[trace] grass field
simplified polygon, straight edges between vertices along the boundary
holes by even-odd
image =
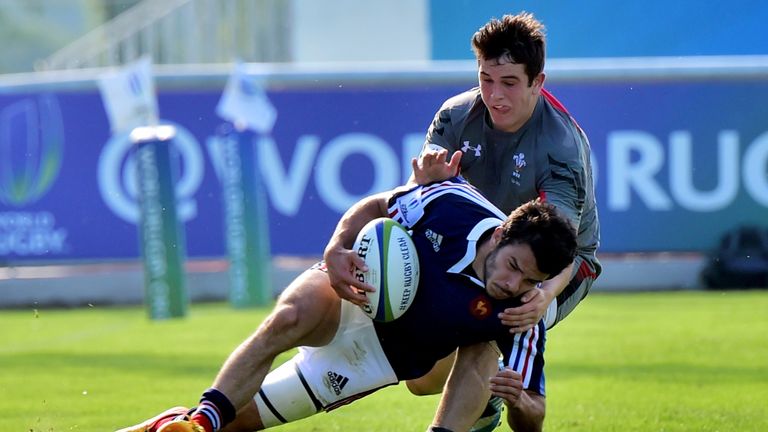
[[[611,294],[594,292],[564,324],[550,331],[547,348],[547,431],[768,431],[768,290],[710,292],[695,291]],[[193,404],[210,382],[228,353],[259,324],[267,310],[234,310],[224,304],[194,304],[187,319],[151,322],[140,307],[110,308],[97,306],[74,310],[0,310],[0,431],[16,432],[108,431],[137,422],[175,404]],[[437,398],[410,396],[403,386],[394,386],[333,412],[275,429],[281,431],[423,431],[429,425]]]

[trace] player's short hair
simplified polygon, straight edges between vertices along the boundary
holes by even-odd
[[[527,202],[513,211],[502,225],[502,235],[497,247],[502,247],[509,244],[529,244],[535,258],[538,270],[552,277],[557,275],[575,259],[577,245],[576,232],[568,220],[551,204],[537,199]]]
[[[491,60],[496,59],[524,65],[529,81],[529,86],[533,83],[533,79],[543,71],[545,59],[546,42],[544,25],[531,14],[526,12],[515,15],[505,15],[500,19],[493,18],[476,32],[471,39],[472,50],[478,60]]]

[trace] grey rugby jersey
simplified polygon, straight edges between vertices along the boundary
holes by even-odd
[[[599,220],[595,202],[589,143],[587,137],[561,104],[549,93],[543,89],[531,118],[517,131],[512,133],[495,130],[489,125],[489,114],[481,99],[480,90],[476,87],[447,100],[436,115],[428,131],[424,148],[441,147],[450,151],[462,150],[461,174],[491,201],[507,214],[525,202],[540,197],[553,204],[566,215],[578,231],[578,254],[593,265],[598,275],[601,268],[595,254],[599,244]]]

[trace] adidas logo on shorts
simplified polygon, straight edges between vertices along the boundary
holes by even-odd
[[[330,383],[336,395],[339,396],[344,387],[348,382],[349,378],[337,373],[328,370],[327,375],[329,378]]]

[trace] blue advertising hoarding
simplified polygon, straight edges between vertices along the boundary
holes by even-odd
[[[764,122],[768,97],[768,80],[616,80],[576,82],[551,80],[547,87],[565,104],[591,138],[597,179],[597,196],[602,226],[602,252],[706,251],[713,247],[724,230],[746,223],[768,225],[768,125]],[[112,136],[98,90],[85,88],[0,93],[0,259],[10,263],[118,259],[132,259],[139,256],[136,174],[128,136]],[[339,216],[360,197],[401,184],[410,173],[410,158],[418,152],[433,115],[446,98],[472,85],[471,77],[465,83],[415,82],[367,85],[363,83],[269,87],[267,95],[279,114],[271,135],[258,136],[260,171],[269,202],[269,219],[272,254],[319,256]],[[177,126],[176,144],[180,165],[176,188],[178,216],[184,227],[189,258],[225,256],[224,200],[221,185],[223,158],[214,142],[222,122],[214,112],[224,85],[160,87],[158,96],[161,121]]]

